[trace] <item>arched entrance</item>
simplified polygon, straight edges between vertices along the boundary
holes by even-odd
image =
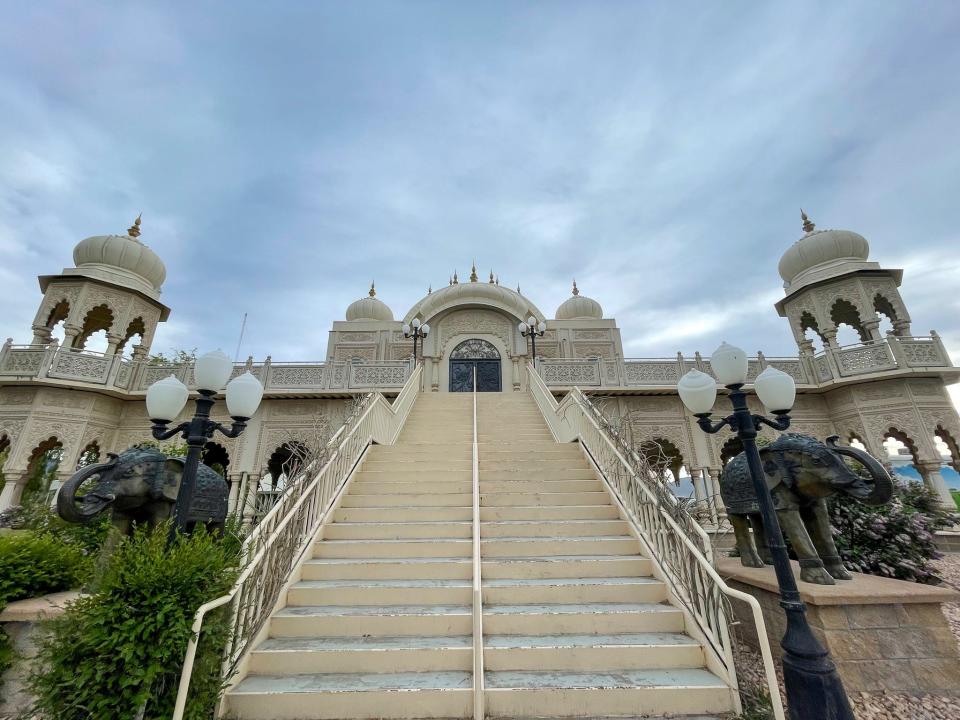
[[[473,388],[473,377],[476,372],[477,390],[481,392],[500,392],[502,387],[501,378],[501,357],[496,347],[487,341],[475,338],[459,343],[450,354],[449,380],[449,391],[454,392],[471,392]]]

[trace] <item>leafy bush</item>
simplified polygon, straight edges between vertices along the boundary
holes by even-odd
[[[35,711],[42,716],[64,720],[128,720],[133,717],[154,720],[170,717],[194,612],[203,603],[226,592],[236,578],[239,538],[230,532],[223,541],[200,530],[166,548],[167,528],[162,524],[151,534],[139,528],[132,537],[121,541],[98,579],[97,592],[73,603],[63,615],[47,623],[30,683],[36,699]],[[226,613],[217,611],[205,619],[186,718],[209,718],[221,691],[220,656],[228,631]]]
[[[94,556],[98,554],[111,527],[109,511],[104,513],[88,523],[79,524],[66,522],[41,498],[24,502],[21,506],[10,510],[7,520],[11,527],[21,528],[49,535],[66,545],[77,548],[86,556]]]
[[[34,597],[48,593],[77,587],[89,571],[90,562],[77,547],[64,544],[49,534],[24,531],[0,535],[0,607],[13,600]]]
[[[941,506],[937,495],[922,483],[906,481],[894,476],[895,493],[889,504],[877,507],[869,507],[844,495],[837,495],[830,499],[830,518],[838,551],[847,568],[854,571],[927,584],[940,584],[941,578],[929,562],[942,556],[937,550],[935,532],[955,523],[956,516]]]

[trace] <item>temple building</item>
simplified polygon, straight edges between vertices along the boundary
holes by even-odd
[[[739,449],[727,438],[702,434],[678,398],[676,382],[691,367],[710,373],[709,352],[653,358],[625,358],[620,329],[598,301],[582,294],[574,282],[570,297],[549,315],[519,290],[500,285],[497,277],[480,278],[475,268],[466,280],[453,275],[446,286],[430,291],[410,308],[394,311],[375,287],[346,308],[343,320],[332,323],[325,362],[304,363],[292,358],[250,359],[236,366],[237,374],[248,369],[266,386],[264,403],[241,438],[211,441],[206,460],[224,471],[233,486],[233,504],[264,487],[261,478],[281,475],[292,444],[323,427],[334,431],[349,413],[353,398],[376,389],[389,396],[397,393],[415,368],[404,326],[418,321],[431,329],[422,342],[423,393],[446,393],[470,389],[475,368],[480,391],[515,393],[525,391],[532,343],[519,327],[532,318],[546,327],[535,340],[539,376],[557,398],[578,386],[613,420],[627,429],[635,445],[656,441],[667,452],[672,469],[686,468],[700,503],[714,495],[720,468]],[[160,297],[166,271],[161,258],[140,239],[140,218],[125,234],[89,237],[74,247],[73,266],[39,278],[40,298],[31,333],[6,341],[0,352],[0,451],[6,452],[0,510],[18,503],[31,478],[49,469],[48,492],[90,457],[117,452],[151,437],[143,396],[149,384],[172,373],[189,385],[193,381],[190,363],[161,364],[150,354],[156,329],[171,313]],[[924,481],[951,502],[941,471],[945,462],[960,469],[960,421],[944,387],[959,377],[937,333],[917,334],[899,291],[903,273],[870,259],[867,239],[849,230],[819,230],[803,215],[803,235],[786,249],[779,265],[785,295],[774,307],[790,326],[798,352],[789,358],[758,355],[750,360],[750,378],[771,365],[793,376],[798,389],[792,429],[822,438],[836,434],[884,459],[890,438],[902,443]],[[854,329],[860,342],[842,347],[836,339],[841,324]],[[101,330],[107,334],[105,353],[84,349],[90,337]],[[62,342],[54,339],[53,330],[62,324]]]

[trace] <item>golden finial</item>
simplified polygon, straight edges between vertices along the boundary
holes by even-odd
[[[494,275],[492,269],[491,270],[489,276],[489,282],[490,284],[494,284],[495,280]]]
[[[140,213],[134,222],[134,223],[127,231],[127,235],[130,237],[137,238],[140,234],[140,227],[141,223],[142,213]]]
[[[575,297],[579,295],[579,290],[576,283],[576,281],[574,278],[573,282],[572,293]]]
[[[476,270],[475,261],[472,262],[470,280],[472,282],[478,282],[478,276]]]
[[[369,292],[369,297],[375,297],[376,295],[374,280],[373,282],[372,280]]]
[[[802,229],[808,234],[814,231],[816,225],[812,222],[801,208],[801,218],[803,222]]]
[[[455,269],[452,280],[452,284],[455,285],[459,284],[457,271]]]

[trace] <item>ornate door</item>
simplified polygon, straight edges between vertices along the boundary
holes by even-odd
[[[481,392],[501,392],[501,365],[499,352],[491,343],[479,339],[471,339],[459,344],[450,355],[450,392],[472,392],[474,373],[476,374],[477,390]]]

